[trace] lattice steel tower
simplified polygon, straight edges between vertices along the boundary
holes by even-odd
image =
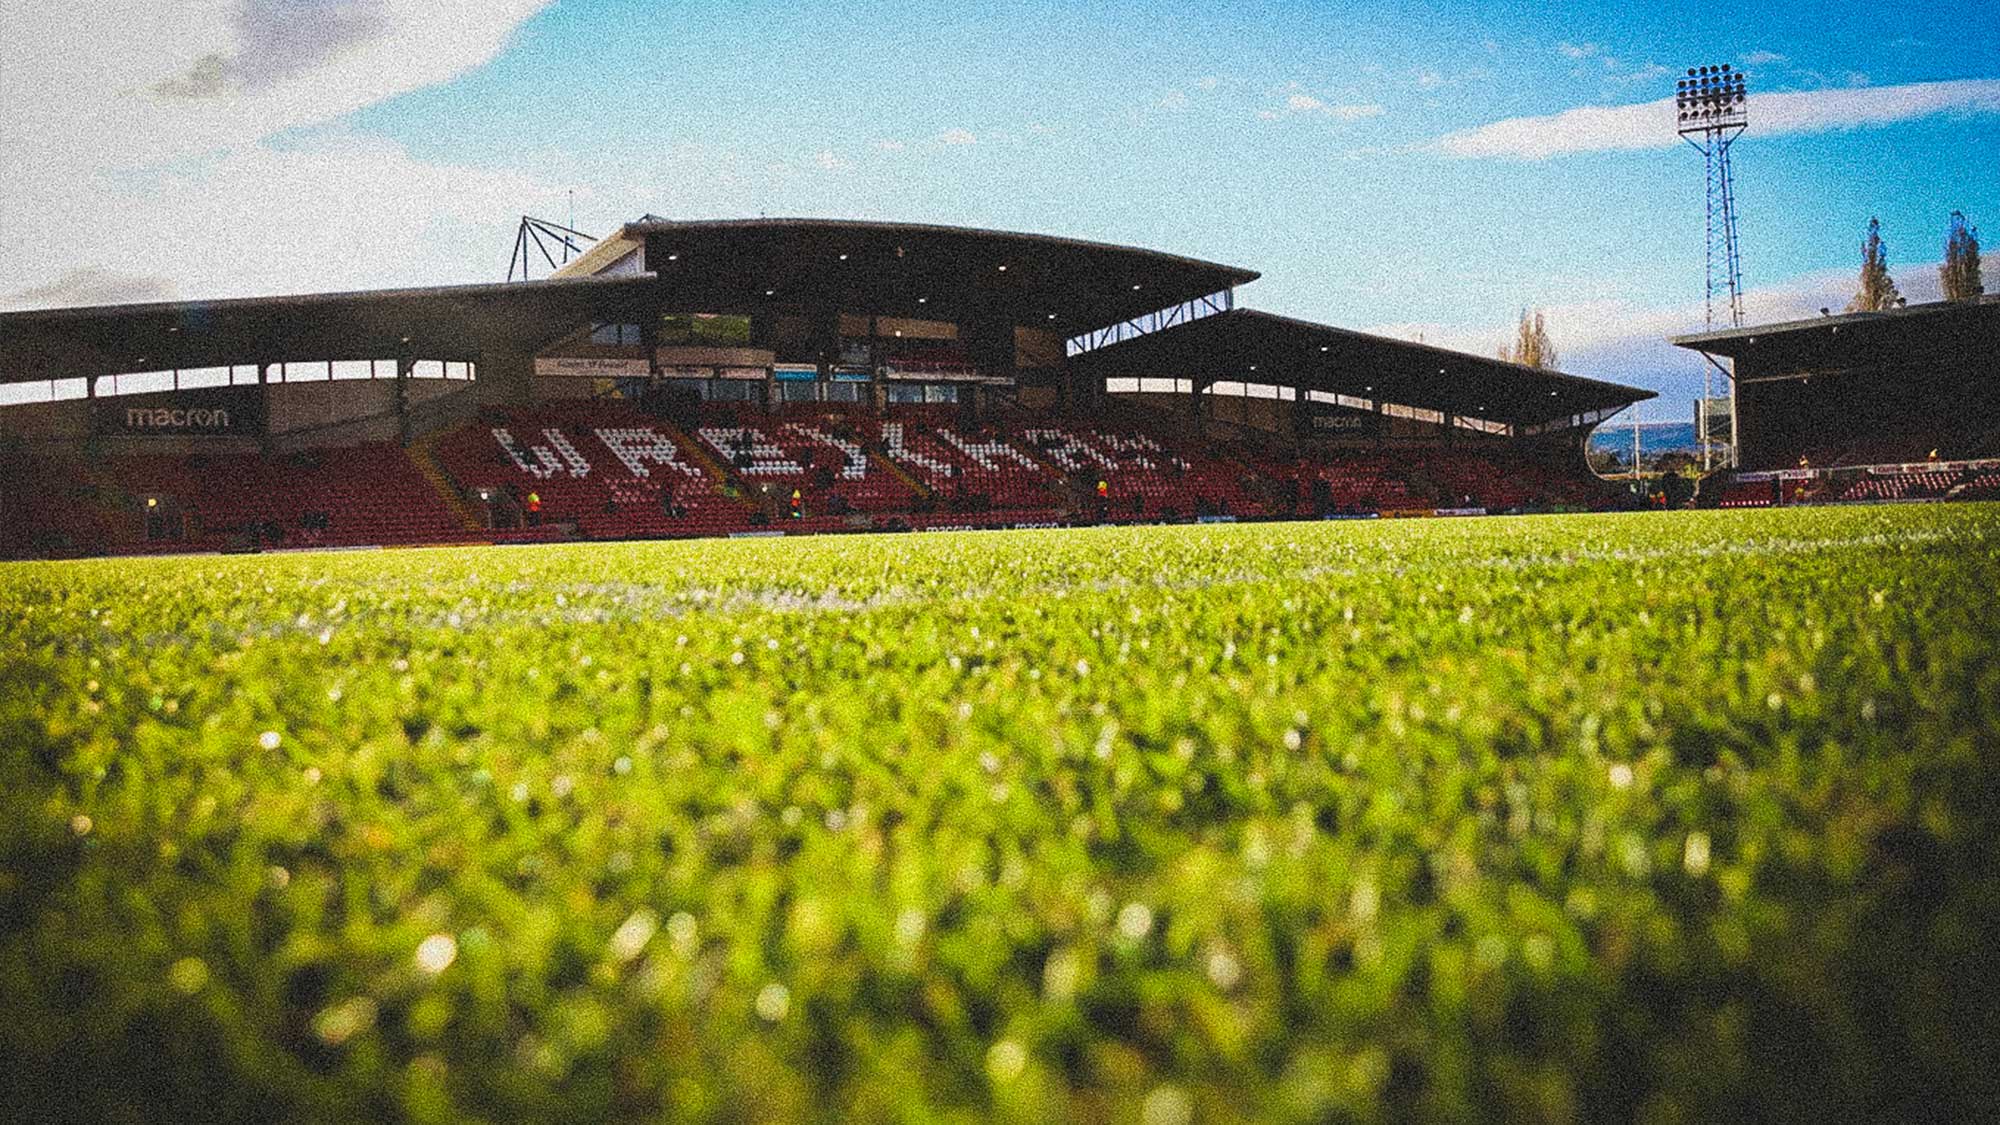
[[[1677,134],[1704,155],[1706,194],[1706,269],[1705,330],[1715,329],[1718,293],[1726,294],[1729,326],[1742,327],[1744,315],[1730,151],[1735,139],[1747,129],[1747,95],[1744,75],[1727,65],[1694,67],[1676,85]],[[1709,452],[1706,421],[1712,389],[1709,364],[1705,362],[1701,436],[1705,468]],[[1732,374],[1730,443],[1732,450],[1737,438],[1734,378]]]

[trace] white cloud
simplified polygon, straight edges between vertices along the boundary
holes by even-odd
[[[881,138],[873,141],[870,147],[881,152],[890,152],[901,151],[906,147],[903,141],[889,138]]]
[[[1160,108],[1178,112],[1187,110],[1191,105],[1191,98],[1183,91],[1177,89],[1168,92],[1159,102]]]
[[[1654,62],[1649,63],[1629,71],[1611,76],[1611,81],[1626,84],[1635,84],[1653,82],[1662,82],[1675,74],[1676,70]]]
[[[1676,145],[1674,99],[1619,106],[1583,106],[1552,115],[1506,119],[1438,138],[1427,147],[1455,157],[1536,160],[1577,153],[1664,148]],[[1751,95],[1748,110],[1753,126],[1760,135],[1806,133],[1883,125],[1943,113],[2000,113],[2000,79],[1970,79],[1894,86]]]
[[[1287,95],[1279,107],[1258,111],[1259,119],[1274,120],[1281,117],[1300,114],[1323,116],[1349,122],[1382,115],[1384,109],[1378,104],[1331,104],[1311,94],[1295,90]]]
[[[288,128],[327,122],[401,93],[445,82],[492,59],[519,25],[551,0],[196,0],[174,4],[99,0],[93,3],[19,5],[8,16],[7,34],[0,38],[0,102],[10,109],[0,121],[0,144],[14,168],[34,172],[49,162],[72,168],[81,152],[98,162],[140,165],[258,139]]]
[[[1204,76],[1196,81],[1195,86],[1202,91],[1213,91],[1219,86],[1221,79],[1217,76]]]
[[[1768,65],[1786,61],[1787,56],[1767,50],[1757,50],[1744,55],[1741,60],[1746,65],[1753,66]]]
[[[98,267],[80,267],[66,270],[51,281],[0,295],[0,308],[19,309],[92,306],[174,300],[178,295],[178,288],[170,279],[149,275],[131,274]]]
[[[825,171],[839,171],[850,167],[849,163],[831,149],[827,149],[817,152],[813,158],[816,166]]]
[[[940,133],[936,138],[939,143],[949,146],[964,146],[976,143],[975,134],[964,128],[953,128]]]
[[[506,275],[506,249],[514,218],[525,212],[560,215],[567,199],[562,189],[522,173],[423,162],[392,140],[343,133],[327,136],[306,147],[240,146],[152,171],[96,174],[74,182],[59,208],[37,215],[49,245],[62,251],[16,265],[25,289],[0,298],[13,307],[94,299],[92,288],[113,299],[201,298],[499,280]],[[137,279],[124,293],[104,263],[142,262],[159,277]],[[578,206],[589,206],[595,194],[579,190]]]
[[[363,106],[454,78],[494,58],[518,26],[550,0],[194,0],[173,4],[100,1],[14,6],[0,46],[0,145],[8,170],[0,179],[0,236],[18,242],[31,215],[45,252],[9,263],[16,289],[4,303],[240,294],[477,279],[504,274],[505,215],[559,206],[561,193],[517,174],[425,164],[394,143],[336,131],[302,147],[267,143],[275,133],[333,122]],[[160,277],[121,280],[115,269],[142,260]]]
[[[1574,60],[1579,60],[1593,56],[1599,51],[1598,45],[1592,43],[1574,44],[1567,42],[1561,42],[1556,49],[1565,57]]]

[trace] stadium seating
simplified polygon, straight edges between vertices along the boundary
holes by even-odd
[[[399,445],[391,442],[288,454],[234,453],[216,455],[146,454],[110,457],[91,462],[38,459],[28,471],[34,475],[8,482],[8,492],[23,499],[22,519],[11,521],[6,546],[11,554],[33,549],[38,542],[89,553],[227,549],[248,545],[275,547],[383,546],[462,542],[475,536]]]
[[[1987,500],[2000,499],[2000,469],[1982,469],[1968,472],[1964,480],[1947,493],[1947,498],[1955,500]]]
[[[762,529],[798,532],[1335,515],[1434,509],[1536,510],[1611,507],[1622,493],[1551,450],[1533,452],[1501,442],[1353,447],[1307,446],[1217,426],[1226,436],[1202,436],[1180,418],[1111,402],[1084,419],[1002,406],[974,415],[967,404],[894,404],[881,414],[861,404],[680,402],[655,410],[625,399],[592,399],[490,409],[471,422],[423,437],[411,451],[383,443],[285,456],[128,457],[47,468],[0,463],[0,479],[39,481],[0,544],[11,555],[64,549],[127,552],[195,548],[715,536]],[[1730,491],[1725,506],[1771,502],[1766,485]],[[150,494],[166,501],[150,524],[138,499]]]
[[[586,538],[635,538],[725,534],[752,526],[754,505],[728,493],[724,471],[674,428],[625,404],[588,402],[499,411],[444,437],[435,446],[438,463],[463,495],[483,509],[489,526],[502,529],[536,524],[567,526]],[[540,501],[540,515],[528,511],[530,496]]]
[[[1943,498],[1961,478],[1962,474],[1955,471],[1921,471],[1910,473],[1870,473],[1858,478],[1839,498],[1846,501],[1932,499]]]
[[[1722,508],[1755,508],[1772,506],[1775,501],[1775,494],[1771,481],[1735,481],[1728,484],[1721,494],[1718,506]]]
[[[915,508],[919,492],[902,478],[882,466],[880,456],[867,448],[865,433],[843,415],[792,411],[778,417],[721,416],[695,430],[708,453],[745,484],[774,487],[788,504],[790,492],[799,491],[805,512],[821,514],[905,512]]]

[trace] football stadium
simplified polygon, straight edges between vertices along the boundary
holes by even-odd
[[[1697,139],[1710,173],[1709,301],[1644,342],[1704,378],[1702,470],[1598,475],[1586,443],[1681,386],[1582,347],[1558,365],[1256,308],[1260,274],[1188,247],[1283,246],[1299,217],[1229,201],[1240,227],[1154,243],[882,218],[633,218],[600,237],[524,216],[508,281],[209,298],[25,302],[0,317],[0,1118],[23,1121],[1451,1121],[1986,1120],[2000,1087],[2000,504],[2000,300],[1972,291],[1759,323],[1744,315],[1727,152],[1747,104],[1740,70],[1698,67],[1635,117]],[[190,116],[360,59],[367,85],[480,23],[396,39],[392,7],[243,4],[234,35],[282,55],[311,27],[346,37],[303,62],[217,55],[117,96],[121,114],[151,96]],[[1361,130],[1383,107],[1214,76],[1151,100],[1180,116],[1241,89],[1243,121]],[[1871,129],[1990,96],[1885,83],[1826,99]],[[506,115],[499,48],[462,66],[491,111],[447,110],[468,138]],[[1557,114],[1366,159],[1425,159],[1592,117]],[[326,153],[266,122],[254,194],[309,188],[262,171]],[[1553,56],[1619,83],[1679,73],[1566,40]],[[604,37],[509,47],[592,51],[592,99],[630,96]],[[958,160],[1054,132],[947,131],[929,146]],[[810,161],[830,177],[919,147],[888,137]],[[261,279],[259,255],[226,243],[200,266]],[[1422,70],[1406,82],[1428,99],[1481,78]],[[165,164],[168,188],[209,181],[186,153]],[[336,256],[299,254],[309,272],[346,279]],[[1862,285],[1896,292],[1875,246]],[[1459,192],[1537,175],[1517,162]],[[1048,189],[1084,200],[1106,189],[1082,177]],[[1623,136],[1582,148],[1617,168]]]
[[[635,538],[1404,514],[1587,510],[1618,506],[1622,493],[1588,473],[1580,448],[1591,426],[1651,392],[1238,308],[1233,292],[1257,273],[1155,251],[1031,235],[898,224],[799,220],[645,221],[626,224],[547,279],[468,287],[0,314],[0,372],[44,384],[48,401],[10,407],[6,494],[22,503],[5,523],[9,551],[34,555]]]

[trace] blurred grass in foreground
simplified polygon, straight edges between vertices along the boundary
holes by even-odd
[[[1974,1116],[2000,1103],[2000,607],[2000,508],[1934,507],[1032,532],[3,565],[0,577],[0,1113],[31,1118],[1068,1118],[1148,1121],[1482,1116],[1657,1119]]]

